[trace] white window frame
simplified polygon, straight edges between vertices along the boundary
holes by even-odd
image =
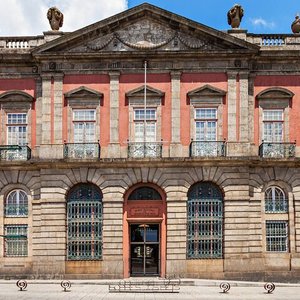
[[[133,115],[134,135],[134,142],[156,142],[157,140],[157,108],[153,107],[147,107],[146,109],[142,108],[134,107],[133,110]],[[143,129],[143,134],[142,132],[141,137],[137,136],[137,126],[138,124],[143,126],[140,127]],[[153,125],[154,127],[154,131],[152,131],[152,135],[149,135],[150,139],[148,137],[148,131]],[[142,117],[141,118],[137,118],[137,113],[138,111],[142,113]],[[145,131],[144,130],[144,124],[146,123],[146,138],[144,135]],[[149,119],[147,116],[147,112],[154,112],[153,114],[149,113]],[[146,111],[146,122],[145,120],[144,112]]]
[[[18,145],[22,146],[27,145],[28,141],[28,114],[24,112],[17,113],[13,113],[9,112],[8,114],[7,112],[7,122],[6,126],[7,138],[7,144],[10,145]],[[21,128],[25,128],[25,132],[22,132],[22,134],[25,134],[25,138],[23,142],[21,141],[21,142],[19,141],[23,138],[20,138],[20,134],[19,129]],[[25,122],[18,122],[18,118],[17,117],[22,115],[25,115]],[[16,122],[10,122],[10,116],[12,116],[15,115],[16,117]],[[9,132],[9,128],[15,128],[16,132],[15,131],[13,135],[12,133],[14,132]]]
[[[96,109],[73,109],[72,114],[72,133],[73,142],[76,143],[92,143],[96,142],[96,131],[97,133],[96,127],[97,123],[96,120],[96,116],[97,114]],[[76,130],[75,125],[78,124],[83,124],[83,128],[84,126],[82,137],[83,137],[82,141],[78,141],[76,137]],[[86,130],[90,130],[87,128],[87,124],[92,124],[94,125],[93,132],[93,139],[91,140],[86,140],[87,135],[85,134]],[[76,119],[76,113],[78,113],[79,112],[83,112],[81,113],[88,112],[93,112],[93,117],[90,119],[85,117]],[[100,139],[100,138],[101,137],[97,138]]]
[[[194,112],[194,137],[195,141],[217,141],[218,133],[218,109],[215,107],[195,107]],[[215,130],[213,139],[208,138],[208,134],[209,128],[208,129],[209,123],[211,123],[215,124],[214,129]],[[204,124],[204,134],[203,138],[201,137],[199,133],[197,133],[197,123],[202,124],[200,123]],[[209,111],[214,111],[214,117],[212,117],[206,116],[205,112]],[[201,111],[203,111],[204,112],[204,117],[201,117]],[[198,111],[200,115],[199,117],[198,115]]]
[[[263,133],[262,140],[265,142],[275,142],[282,143],[284,140],[285,139],[284,134],[285,130],[284,117],[284,109],[263,109],[263,113],[262,111],[263,117],[263,122],[262,135]],[[266,113],[270,113],[271,112],[279,112],[282,114],[281,115],[280,119],[272,118],[274,119],[266,119]],[[276,124],[281,124],[281,135],[277,135],[281,138],[279,140],[275,134],[276,128]],[[272,125],[271,126],[271,138],[269,139],[266,134],[266,131],[265,126],[268,124]]]
[[[9,213],[8,209],[6,207],[5,212],[5,217],[27,217],[28,215],[28,196],[25,191],[18,189],[14,189],[16,190],[13,190],[7,195],[5,203],[5,206],[9,207],[10,206],[14,205],[16,208],[11,210],[14,212],[16,213]],[[19,209],[22,207],[23,205],[23,209]]]

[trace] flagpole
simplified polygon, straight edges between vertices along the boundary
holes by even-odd
[[[146,104],[147,96],[147,90],[146,92],[147,88],[147,62],[145,59],[144,64],[144,147],[146,147],[146,143],[145,145],[146,139],[146,108],[147,102]]]

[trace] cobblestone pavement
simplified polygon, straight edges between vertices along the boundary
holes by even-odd
[[[282,300],[286,299],[293,300],[300,300],[300,284],[276,284],[276,288],[273,294],[267,294],[263,287],[264,283],[253,283],[231,282],[231,288],[228,294],[223,294],[220,289],[218,282],[204,281],[195,281],[195,286],[180,286],[180,293],[109,293],[108,282],[96,282],[72,281],[71,291],[65,293],[60,285],[60,281],[27,281],[28,285],[25,291],[19,291],[14,280],[4,281],[0,281],[0,300],[23,300],[32,299],[43,300],[50,299],[48,300],[70,299],[75,300],[80,299],[84,300],[99,299],[112,299],[116,300],[121,299],[151,300],[160,299],[170,299],[174,300],[178,299],[182,300],[189,299],[239,299],[244,300],[253,299],[257,300],[262,299]]]

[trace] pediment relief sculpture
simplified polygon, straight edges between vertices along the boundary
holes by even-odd
[[[200,50],[218,50],[225,49],[226,46],[206,36],[193,36],[182,32],[178,32],[168,27],[149,20],[142,20],[125,28],[87,42],[84,46],[80,46],[70,50],[70,52],[81,52],[90,50],[95,52],[102,51],[130,51],[135,50],[139,51],[154,50],[158,49],[164,51],[197,49]]]

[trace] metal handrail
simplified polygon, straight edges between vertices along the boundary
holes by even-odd
[[[197,141],[191,140],[190,147],[190,157],[222,157],[226,156],[226,141]]]
[[[265,142],[263,140],[259,147],[259,156],[265,158],[290,158],[295,157],[295,155],[296,141],[292,143],[286,142]]]

